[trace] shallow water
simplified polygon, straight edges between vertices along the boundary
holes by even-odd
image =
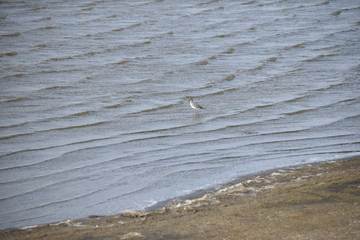
[[[17,227],[83,217],[93,214],[115,214],[126,210],[144,208],[161,201],[228,182],[240,176],[280,167],[352,156],[360,153],[360,3],[352,0],[278,1],[268,0],[246,1],[76,1],[47,1],[38,2],[16,1],[2,1],[0,5],[0,67],[1,71],[0,106],[0,228]],[[189,107],[187,100],[190,96],[206,109],[196,112]]]

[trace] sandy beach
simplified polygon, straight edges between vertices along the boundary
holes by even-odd
[[[62,222],[27,228],[1,230],[0,239],[92,239],[96,240],[111,239],[223,239],[231,240],[246,239],[359,239],[360,235],[360,157],[349,159],[283,169],[279,169],[259,175],[225,188],[211,192],[199,198],[190,200],[174,199],[165,206],[156,210],[132,212],[110,217],[90,216],[86,219],[78,220],[67,220]]]

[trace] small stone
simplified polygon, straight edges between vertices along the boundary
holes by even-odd
[[[119,239],[124,240],[133,238],[138,237],[144,237],[141,233],[135,232],[132,232],[128,233],[119,237]]]

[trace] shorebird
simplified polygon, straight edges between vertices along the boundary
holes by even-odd
[[[191,108],[195,109],[196,110],[205,109],[203,107],[198,104],[194,102],[192,98],[188,98],[190,99],[188,100],[190,104]]]

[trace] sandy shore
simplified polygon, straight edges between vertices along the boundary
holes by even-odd
[[[360,157],[351,159],[279,170],[275,170],[263,176],[258,176],[234,185],[206,195],[200,198],[186,201],[180,200],[174,200],[165,207],[151,212],[140,211],[104,218],[92,216],[85,220],[67,221],[30,228],[0,230],[0,239],[81,239],[96,240],[119,239],[221,239],[233,240],[244,239],[298,239],[360,239]]]

